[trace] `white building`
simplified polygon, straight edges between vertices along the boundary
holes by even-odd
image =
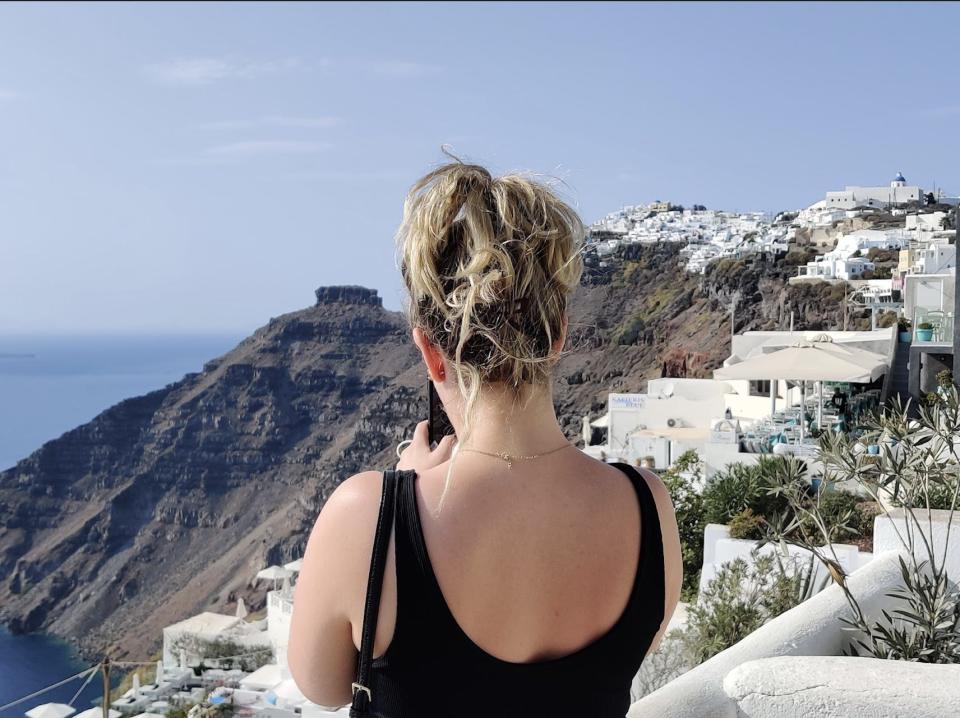
[[[827,192],[824,202],[824,207],[828,209],[840,209],[847,210],[859,207],[890,207],[911,202],[920,202],[922,197],[922,189],[918,186],[910,186],[899,171],[888,186],[874,187],[846,186],[843,191]]]
[[[944,274],[956,267],[956,245],[951,245],[939,242],[932,242],[925,247],[915,250],[912,272],[916,274]]]
[[[904,316],[913,321],[915,326],[919,321],[924,321],[926,316],[932,311],[941,313],[945,315],[953,312],[953,300],[955,289],[955,276],[952,270],[944,273],[934,274],[908,274],[903,277],[903,286]]]
[[[942,230],[944,222],[947,216],[947,212],[938,211],[936,212],[920,213],[910,214],[905,216],[905,226],[906,230],[938,231]]]
[[[740,447],[740,434],[766,422],[774,409],[799,403],[801,390],[786,377],[779,381],[722,380],[686,378],[649,379],[646,393],[609,393],[607,414],[593,425],[607,427],[606,444],[585,447],[585,452],[597,458],[612,459],[634,464],[648,457],[658,469],[669,467],[687,450],[696,450],[704,462],[704,476],[708,478],[730,463],[754,463],[763,455]],[[795,342],[827,336],[831,341],[887,357],[891,356],[896,337],[892,327],[871,331],[817,331],[799,332],[777,331],[752,331],[733,337],[731,355],[724,364],[741,362],[785,347]]]
[[[858,230],[840,236],[834,249],[817,257],[806,265],[798,269],[798,275],[795,279],[854,280],[862,278],[865,272],[875,270],[875,264],[861,255],[872,249],[895,250],[902,249],[908,242],[908,236],[904,230]]]
[[[240,617],[210,612],[204,612],[163,629],[163,666],[178,666],[181,650],[185,651],[188,664],[197,664],[202,657],[201,653],[203,644],[218,641],[228,641],[252,650],[271,647],[268,632],[258,623],[251,623]]]

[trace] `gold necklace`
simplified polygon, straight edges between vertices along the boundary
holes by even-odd
[[[489,452],[472,448],[459,448],[458,451],[465,451],[478,453],[501,459],[506,461],[508,469],[512,468],[513,461],[518,460],[526,460],[539,458],[556,452],[565,448],[571,447],[574,445],[568,442],[561,446],[539,454],[527,455],[508,454],[504,452]]]

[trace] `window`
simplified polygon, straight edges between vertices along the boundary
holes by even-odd
[[[751,380],[749,383],[749,396],[769,396],[771,389],[771,381],[767,380]]]

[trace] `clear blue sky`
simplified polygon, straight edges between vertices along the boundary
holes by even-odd
[[[309,305],[314,287],[324,284],[361,284],[378,288],[388,307],[399,308],[401,296],[392,243],[406,186],[440,159],[440,144],[496,170],[527,169],[561,177],[587,222],[625,204],[661,199],[716,208],[776,210],[803,206],[844,185],[885,183],[900,169],[912,183],[960,192],[960,84],[960,6],[953,4],[472,5],[180,4],[5,4],[0,5],[0,332],[252,330],[274,316]]]

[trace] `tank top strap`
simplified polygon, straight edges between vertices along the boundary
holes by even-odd
[[[665,613],[665,567],[661,524],[656,501],[647,481],[639,471],[629,464],[621,462],[613,462],[612,465],[617,467],[627,475],[636,491],[640,508],[641,528],[641,541],[638,573],[635,585],[635,594],[632,598],[633,607],[637,614],[643,617],[643,622],[658,626],[662,623]]]
[[[402,595],[404,607],[417,607],[417,614],[422,607],[444,601],[442,595],[434,588],[432,568],[423,536],[416,494],[416,483],[417,473],[413,470],[396,471],[397,485],[395,521],[395,545],[398,594],[402,591]],[[398,621],[400,611],[398,605]]]

